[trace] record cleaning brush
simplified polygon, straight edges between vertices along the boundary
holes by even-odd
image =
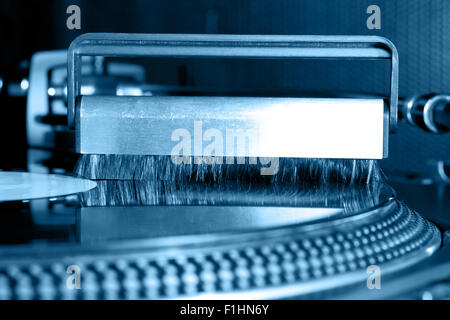
[[[180,188],[200,184],[207,187],[241,184],[240,193],[246,185],[250,189],[296,183],[322,184],[326,183],[353,184],[378,183],[382,178],[376,159],[387,157],[388,131],[395,129],[397,97],[397,52],[389,41],[381,37],[315,36],[261,36],[86,34],[73,41],[68,54],[68,111],[69,123],[75,130],[77,152],[81,154],[75,174],[87,178],[98,180],[143,180],[158,184],[154,191],[169,185]],[[123,56],[215,57],[314,58],[345,58],[392,59],[391,92],[389,102],[382,99],[354,99],[241,97],[81,96],[80,91],[80,63],[82,55]]]

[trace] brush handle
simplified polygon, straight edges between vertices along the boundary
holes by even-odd
[[[92,33],[79,36],[72,43],[68,51],[68,120],[69,126],[74,127],[74,120],[76,100],[80,94],[81,80],[81,56],[133,57],[205,57],[238,58],[275,58],[308,59],[391,59],[391,64],[389,111],[390,131],[395,130],[397,122],[398,76],[398,55],[395,46],[386,38],[375,36],[361,36],[273,35],[207,35],[185,34],[127,34],[105,33]]]

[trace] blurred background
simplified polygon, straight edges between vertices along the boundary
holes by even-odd
[[[4,83],[19,82],[28,76],[29,61],[33,54],[42,50],[65,49],[76,36],[89,32],[267,34],[381,35],[390,39],[398,48],[400,65],[400,80],[399,93],[401,98],[428,93],[450,93],[450,0],[317,0],[313,1],[291,0],[230,0],[226,1],[206,0],[187,1],[183,0],[153,1],[143,0],[111,1],[43,0],[39,1],[1,0],[0,5],[0,75]],[[159,60],[146,63],[147,79],[150,83],[214,87],[234,91],[276,93],[303,91],[352,92],[387,96],[389,67],[384,61],[269,61],[184,60],[169,61]],[[381,163],[390,180],[421,185],[433,184],[431,178],[436,175],[436,163],[450,160],[450,134],[436,135],[400,122],[397,133],[390,136],[390,157]],[[0,121],[2,158],[0,156],[0,170],[23,169],[27,166],[25,125],[26,97],[13,97],[7,94],[4,85],[0,103],[3,114]],[[67,7],[74,4],[81,8],[81,30],[70,30],[66,27]],[[381,29],[369,30],[366,25],[368,5],[377,4],[381,10]],[[440,190],[431,193],[425,202],[430,207],[437,192],[446,197]],[[416,192],[422,196],[425,191],[419,188]],[[404,196],[412,193],[408,188]]]

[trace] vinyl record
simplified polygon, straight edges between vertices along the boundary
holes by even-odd
[[[30,200],[30,199],[47,198],[59,197],[63,196],[87,191],[95,187],[96,183],[89,180],[60,175],[23,172],[0,172],[0,202],[7,201]]]

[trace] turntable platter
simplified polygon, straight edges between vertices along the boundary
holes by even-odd
[[[3,297],[15,299],[107,299],[228,298],[237,299],[334,297],[336,287],[366,287],[367,267],[375,265],[383,269],[383,279],[426,260],[441,246],[441,235],[438,228],[396,199],[394,191],[387,185],[367,189],[323,187],[318,189],[297,189],[297,206],[217,205],[145,205],[149,197],[121,197],[131,192],[124,184],[110,183],[81,195],[80,203],[67,203],[68,212],[62,213],[63,200],[44,200],[49,218],[47,224],[37,224],[35,203],[42,200],[3,202],[5,241],[16,245],[0,245],[0,283],[17,284],[4,286]],[[82,271],[83,290],[66,290],[67,267],[77,265]],[[103,207],[99,205],[99,196],[106,190],[116,190]],[[203,199],[215,199],[215,192],[193,194]],[[26,222],[29,228],[23,240],[16,235],[16,230],[23,230]],[[68,190],[68,186],[54,187],[58,191]],[[175,199],[181,195],[175,190],[170,199]],[[255,203],[261,202],[258,197],[251,200]],[[31,214],[33,219],[25,220]]]

